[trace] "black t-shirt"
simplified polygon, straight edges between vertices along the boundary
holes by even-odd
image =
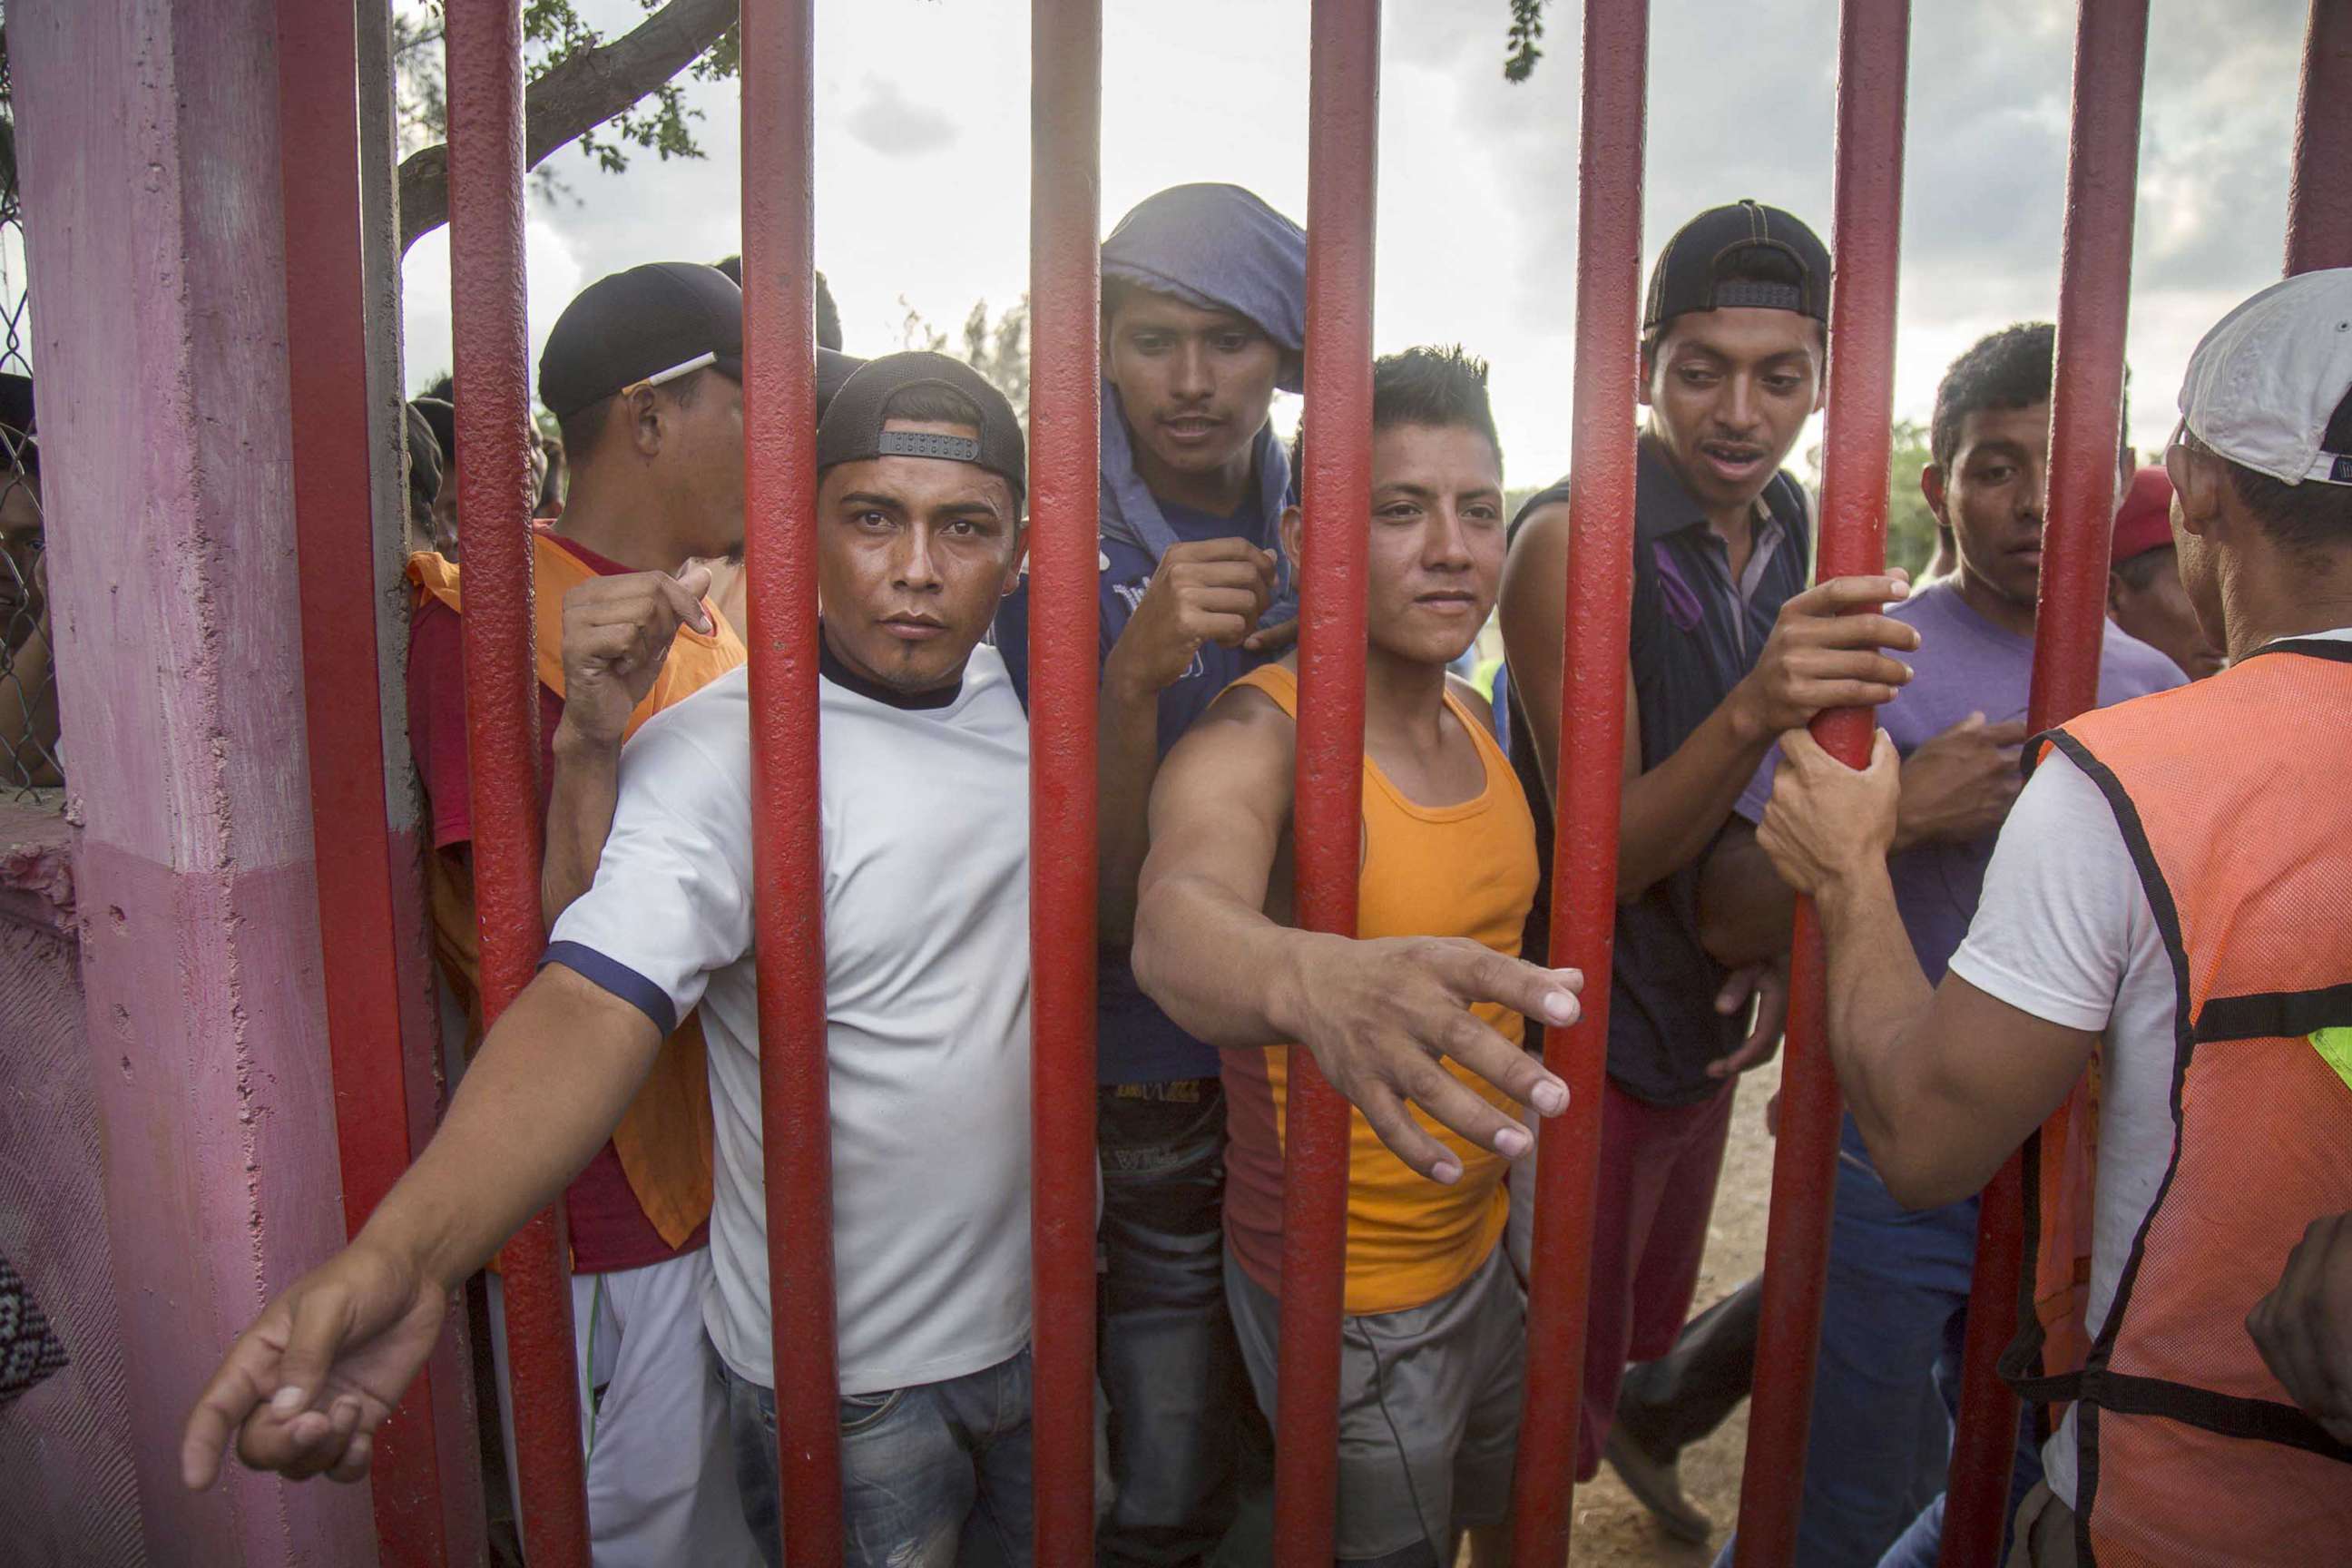
[[[1805,586],[1810,559],[1810,511],[1804,491],[1786,472],[1774,476],[1760,499],[1764,512],[1742,580],[1732,581],[1727,549],[1656,445],[1645,436],[1641,444],[1636,495],[1634,571],[1629,655],[1641,730],[1643,773],[1655,768],[1681,746],[1756,664],[1781,605]],[[1705,1068],[1745,1038],[1745,1019],[1717,1014],[1713,1004],[1727,973],[1706,952],[1698,939],[1696,896],[1702,856],[1617,910],[1607,1069],[1622,1089],[1643,1102],[1667,1107],[1698,1103],[1722,1089]],[[1549,942],[1552,813],[1536,813],[1541,879],[1521,950],[1536,962],[1545,962]],[[1514,674],[1511,759],[1532,802],[1547,798]],[[1512,523],[1512,534],[1533,510],[1567,498],[1565,479],[1528,500]]]

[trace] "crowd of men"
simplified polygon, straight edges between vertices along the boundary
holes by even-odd
[[[1611,1005],[1578,1473],[1609,1460],[1670,1532],[1704,1542],[1713,1523],[1681,1492],[1675,1454],[1732,1410],[1753,1377],[1753,1284],[1690,1317],[1739,1077],[1777,1047],[1794,910],[1809,895],[1827,932],[1827,1034],[1848,1105],[1797,1559],[1807,1565],[1934,1562],[1976,1237],[1977,1193],[2021,1145],[2031,1150],[2032,1314],[2009,1367],[2028,1396],[2011,1499],[2014,1562],[2306,1563],[2352,1537],[2352,271],[2315,272],[2256,295],[2200,345],[2161,465],[2137,471],[2119,421],[2114,565],[2099,708],[2040,738],[2025,728],[2042,560],[2054,332],[2027,322],[1990,334],[1953,363],[1937,394],[1930,463],[1917,478],[1953,558],[1947,573],[1811,581],[1812,503],[1783,467],[1824,389],[1831,259],[1802,222],[1742,200],[1685,224],[1656,258],[1639,347],[1643,404]],[[1343,1289],[1337,1558],[1363,1568],[1504,1562],[1525,1353],[1534,1120],[1565,1107],[1545,1036],[1578,1018],[1583,976],[1545,967],[1565,585],[1571,559],[1567,480],[1509,511],[1485,364],[1458,347],[1401,352],[1373,366],[1367,678],[1358,934],[1298,929],[1292,903],[1300,454],[1270,424],[1276,392],[1302,383],[1306,237],[1249,192],[1188,185],[1142,202],[1103,244],[1098,887],[1101,1561],[1115,1564],[1267,1563],[1286,1103],[1302,1047],[1353,1104]],[[561,426],[534,541],[546,840],[541,893],[553,929],[539,979],[478,1039],[435,1140],[350,1246],[275,1300],[230,1351],[188,1427],[186,1477],[209,1485],[232,1438],[240,1458],[293,1477],[368,1472],[374,1431],[423,1363],[451,1301],[527,1217],[562,1195],[567,1218],[593,1556],[599,1565],[777,1563],[777,1434],[753,935],[740,297],[735,281],[688,263],[640,266],[592,284],[557,321],[540,363],[539,396]],[[821,354],[821,836],[840,1405],[847,1558],[854,1564],[1024,1563],[1030,1559],[1029,987],[1024,430],[1003,395],[962,363],[934,353]],[[432,810],[432,910],[443,971],[471,1010],[477,962],[458,620],[465,611],[434,409],[411,424],[413,493],[433,549],[414,558],[408,702],[415,756]],[[1805,726],[1830,709],[1868,707],[1881,727],[1865,769],[1832,760]],[[1509,654],[1492,700],[1452,671],[1494,615]]]

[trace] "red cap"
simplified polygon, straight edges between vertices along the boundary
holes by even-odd
[[[2147,467],[2137,471],[2114,521],[2111,563],[2116,564],[2157,548],[2170,547],[2174,542],[2168,518],[2174,489],[2163,467]]]

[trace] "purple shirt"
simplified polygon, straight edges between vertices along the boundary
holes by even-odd
[[[1906,758],[1923,743],[1979,711],[1990,725],[2023,720],[2027,714],[2033,641],[1995,626],[1969,607],[1949,579],[1929,584],[1886,614],[1918,629],[1922,646],[1909,659],[1915,677],[1877,711],[1877,721]],[[1967,843],[1926,843],[1890,857],[1889,872],[1901,917],[1929,984],[1937,984],[1974,916],[1997,833]],[[2186,683],[2181,672],[2162,654],[2105,621],[2098,700],[2103,707]],[[1768,756],[1737,805],[1738,814],[1753,824],[1762,816],[1779,755],[1778,747]]]

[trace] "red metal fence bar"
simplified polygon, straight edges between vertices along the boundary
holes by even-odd
[[[746,569],[748,590],[761,1118],[784,1560],[811,1564],[840,1562],[843,1545],[822,883],[819,752],[814,349],[813,287],[813,16],[810,0],[751,0],[741,9],[742,186],[745,305]]]
[[[1908,0],[1845,0],[1841,11],[1832,239],[1835,270],[1829,342],[1831,358],[1818,566],[1820,579],[1883,571],[1888,490],[1909,15]],[[1741,1568],[1777,1568],[1794,1560],[1826,1268],[1842,1104],[1823,1031],[1824,961],[1820,931],[1810,900],[1798,900],[1786,1061],[1767,1245],[1755,1387],[1746,1450],[1736,1560]],[[1832,753],[1858,767],[1868,760],[1875,724],[1868,710],[1837,710],[1817,716],[1812,732]]]
[[[1635,410],[1626,389],[1638,374],[1648,0],[1587,0],[1584,23],[1570,561],[1567,582],[1549,963],[1583,972],[1582,1016],[1576,1026],[1546,1033],[1548,1065],[1569,1083],[1569,1108],[1539,1130],[1526,1384],[1515,1477],[1514,1562],[1553,1565],[1566,1560],[1571,1528],[1614,934],[1619,817],[1637,460]]]
[[[2352,189],[2347,189],[2346,172],[2352,164],[2352,0],[2313,0],[2304,57],[2290,187],[2285,270],[2291,275],[2311,270],[2352,266]]]
[[[1093,1563],[1096,1249],[1096,788],[1098,549],[1100,0],[1040,0],[1033,8],[1030,462],[1031,868],[1034,1363],[1033,1403],[1036,1563],[1043,1568],[1089,1568]]]
[[[409,1163],[412,1133],[402,1018],[417,1005],[400,985],[379,675],[368,373],[363,300],[356,18],[352,5],[279,0],[277,17],[292,484],[298,546],[309,773],[319,891],[322,975],[334,1090],[338,1154],[347,1231],[353,1236]],[[440,1471],[433,1426],[433,1369],[427,1366],[376,1435],[371,1482],[381,1562],[390,1568],[441,1563],[447,1558]]]
[[[475,889],[481,952],[481,996],[488,1026],[530,980],[545,940],[540,893],[541,817],[530,524],[529,413],[523,225],[520,19],[517,0],[448,0],[446,20],[451,276],[458,505],[465,530],[464,654]],[[500,1254],[524,1547],[535,1564],[587,1568],[588,1530],[572,1334],[559,1202],[527,1224]]]
[[[2078,18],[2046,511],[2029,723],[2036,733],[2096,706],[2121,427],[2126,327],[2148,7],[2146,0],[2084,0]],[[1982,1194],[1964,1362],[1961,1405],[1948,1479],[1940,1568],[1977,1568],[1997,1563],[2005,1531],[2019,1405],[1996,1367],[2014,1332],[2020,1306],[2023,1194],[2021,1160],[2012,1155]]]
[[[1379,0],[1316,0],[1312,11],[1304,496],[1300,683],[1295,821],[1297,910],[1301,928],[1351,936],[1356,932],[1366,651],[1367,521],[1370,515],[1370,374],[1380,20]],[[1293,1048],[1286,1120],[1286,1171],[1277,1380],[1275,1562],[1316,1564],[1332,1560],[1336,1502],[1338,1403],[1350,1108],[1317,1069],[1308,1052]]]

